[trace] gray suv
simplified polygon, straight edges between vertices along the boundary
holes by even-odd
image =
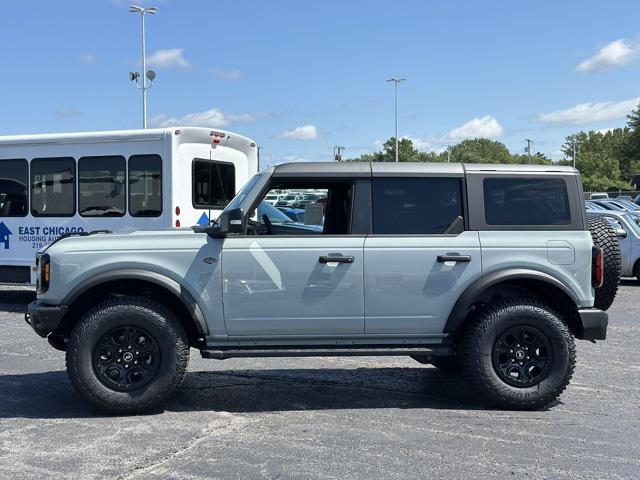
[[[588,229],[580,175],[569,167],[400,163],[299,163],[281,165],[256,174],[240,191],[214,224],[189,230],[144,231],[125,234],[83,233],[60,239],[38,254],[38,297],[26,313],[26,321],[55,348],[66,351],[68,373],[79,394],[98,409],[115,413],[135,413],[159,408],[181,384],[187,369],[190,346],[207,358],[361,355],[404,355],[448,371],[464,373],[472,387],[493,403],[512,409],[542,408],[557,399],[572,378],[575,362],[575,339],[605,340],[607,327],[606,309],[613,300],[619,277],[611,276],[609,290],[597,289],[607,279],[603,251]],[[305,204],[304,222],[295,222],[263,201],[273,192],[318,191],[327,201]],[[616,236],[602,219],[599,234]]]

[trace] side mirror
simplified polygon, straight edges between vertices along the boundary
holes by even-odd
[[[625,238],[627,237],[627,233],[625,229],[621,228],[616,228],[615,231],[617,236],[621,238]]]
[[[217,223],[216,236],[225,236],[229,234],[244,234],[246,230],[246,221],[244,211],[240,208],[239,208],[223,212],[218,219]]]

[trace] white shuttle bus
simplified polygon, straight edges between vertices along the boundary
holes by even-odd
[[[0,284],[34,284],[34,261],[36,252],[63,234],[100,230],[123,231],[184,227],[206,223],[220,212],[259,167],[256,142],[235,133],[205,128],[174,127],[159,129],[13,136],[0,137]]]

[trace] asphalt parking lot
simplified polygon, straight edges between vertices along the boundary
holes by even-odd
[[[319,478],[362,479],[385,478],[474,478],[631,479],[640,477],[640,285],[627,280],[622,287],[610,312],[609,340],[595,344],[579,341],[576,375],[560,401],[545,411],[517,412],[497,410],[479,401],[460,378],[447,376],[435,369],[404,358],[347,358],[202,360],[194,349],[184,387],[164,413],[137,417],[109,417],[92,411],[77,397],[65,373],[64,354],[51,348],[24,323],[22,311],[34,295],[28,289],[0,288],[0,479],[169,478],[182,479]]]

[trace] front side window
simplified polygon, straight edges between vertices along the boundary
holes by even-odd
[[[123,216],[125,212],[126,195],[125,190],[125,175],[126,165],[125,158],[121,156],[95,156],[81,158],[78,163],[79,193],[78,207],[80,215],[90,217],[108,217]]]
[[[485,220],[488,225],[509,226],[532,225],[536,226],[545,225],[569,225],[571,221],[570,205],[565,180],[557,178],[514,178],[502,177],[500,178],[485,178],[483,183],[484,187],[484,200]]]
[[[134,155],[129,158],[129,214],[134,217],[156,217],[162,215],[162,160],[160,156],[156,155]]]
[[[460,221],[463,216],[461,180],[457,178],[374,178],[372,184],[373,234],[444,234],[451,226]]]
[[[31,214],[38,217],[53,216],[67,217],[75,215],[75,181],[76,167],[75,160],[70,157],[58,157],[54,158],[38,158],[31,161]]]
[[[22,217],[27,215],[28,211],[28,164],[26,160],[0,160],[0,217]]]
[[[213,208],[218,209],[223,208],[233,199],[235,192],[235,166],[231,163],[222,162],[200,159],[194,159],[193,164],[193,204],[195,208]]]
[[[350,228],[353,191],[353,185],[349,182],[324,182],[313,184],[296,182],[289,184],[283,182],[273,186],[267,193],[256,209],[250,226],[257,234],[270,235],[314,235],[329,234],[338,235],[349,234]],[[265,200],[276,196],[279,200],[273,204]]]

